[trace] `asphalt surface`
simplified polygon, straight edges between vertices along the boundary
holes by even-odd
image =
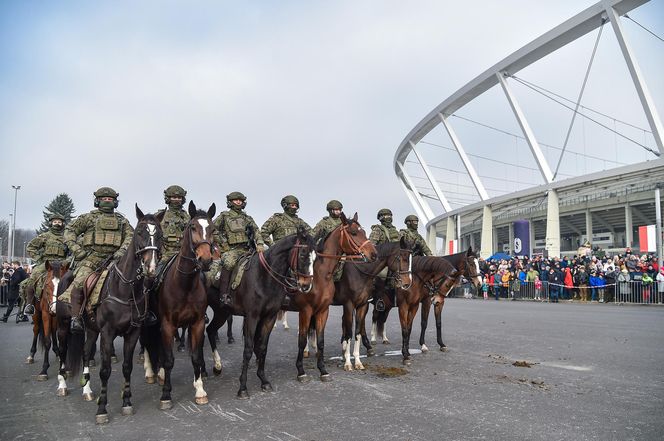
[[[163,412],[158,407],[161,387],[144,383],[142,366],[136,365],[132,376],[134,416],[121,416],[121,364],[114,364],[109,389],[109,424],[102,426],[95,425],[96,404],[83,401],[77,379],[69,379],[70,396],[56,397],[57,373],[53,361],[48,382],[35,381],[43,358],[39,352],[34,365],[25,365],[32,329],[26,324],[0,323],[0,402],[0,439],[97,440],[448,440],[664,440],[664,308],[592,304],[544,303],[448,299],[443,315],[443,337],[449,351],[438,351],[432,316],[426,338],[431,352],[414,354],[412,366],[402,366],[400,352],[400,333],[397,315],[391,315],[388,325],[389,345],[377,344],[378,356],[362,359],[367,370],[346,372],[340,359],[340,308],[332,307],[326,333],[327,355],[332,382],[320,382],[312,360],[306,360],[305,367],[313,380],[305,384],[296,381],[296,314],[289,313],[292,330],[275,329],[268,352],[267,373],[276,391],[263,394],[252,363],[249,374],[249,400],[237,400],[242,348],[239,318],[235,325],[237,343],[228,345],[222,328],[223,373],[204,382],[211,402],[201,406],[194,404],[193,372],[187,354],[177,353],[173,379],[173,409]],[[98,370],[92,369],[92,388],[99,391]],[[411,340],[411,349],[418,349],[419,328]],[[212,358],[206,345],[206,362],[211,373]],[[117,354],[121,354],[121,340],[116,340]],[[513,366],[525,360],[530,367]]]

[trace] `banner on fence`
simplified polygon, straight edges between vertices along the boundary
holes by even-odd
[[[528,220],[518,220],[513,223],[514,239],[514,254],[517,256],[530,256],[530,224]]]
[[[639,243],[641,252],[656,252],[656,229],[655,225],[649,225],[647,226],[639,226]]]

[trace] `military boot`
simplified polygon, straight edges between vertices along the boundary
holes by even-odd
[[[230,306],[233,304],[233,300],[230,294],[230,285],[231,271],[222,268],[221,271],[219,284],[220,300],[223,305]]]
[[[26,305],[23,311],[24,314],[32,315],[35,313],[35,309],[33,305],[34,304],[35,296],[35,290],[34,286],[29,286],[25,288],[26,296]]]
[[[84,329],[82,315],[84,304],[83,288],[73,288],[71,294],[71,305],[72,317],[70,325],[70,331],[76,334],[83,333]]]
[[[384,312],[385,310],[385,303],[383,299],[383,294],[379,295],[378,294],[375,305],[375,310],[378,312]]]

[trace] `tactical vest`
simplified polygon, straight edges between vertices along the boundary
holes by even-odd
[[[390,229],[389,229],[385,226],[383,224],[379,224],[381,225],[378,225],[381,229],[385,236],[385,240],[388,242],[397,242],[401,239],[400,238],[398,231],[394,227]]]
[[[163,248],[166,253],[173,251],[177,253],[179,250],[184,233],[188,220],[184,211],[176,212],[172,210],[166,210],[161,226],[164,236]]]
[[[246,244],[249,239],[246,233],[246,228],[249,223],[248,218],[244,215],[240,215],[232,217],[228,216],[225,222],[225,227],[228,244],[231,246],[234,246],[240,244]]]
[[[287,236],[292,235],[297,233],[297,226],[299,223],[299,218],[294,219],[284,214],[281,214],[278,219],[279,219],[279,227],[272,235],[275,242],[278,241]]]
[[[53,233],[47,233],[44,244],[43,260],[49,259],[50,260],[58,260],[64,258],[66,255],[66,248],[63,236],[59,236]]]
[[[121,246],[123,241],[122,233],[123,229],[123,220],[117,214],[103,214],[95,216],[94,226],[86,231],[83,238],[83,248],[90,248],[94,251],[100,253],[108,253],[113,252]]]

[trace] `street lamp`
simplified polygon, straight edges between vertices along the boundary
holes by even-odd
[[[11,248],[12,246],[12,251],[11,253],[13,258],[14,247],[15,237],[16,218],[17,198],[17,194],[21,187],[20,185],[16,186],[12,185],[13,190],[14,188],[15,194],[14,209],[13,218],[12,237]]]
[[[8,244],[7,255],[10,263],[11,263],[13,256],[13,246],[12,248],[13,240],[12,224],[13,218],[13,214],[9,213],[8,237]]]
[[[26,249],[28,242],[26,241],[24,241],[23,246],[23,252],[22,259],[25,264],[26,261]]]

